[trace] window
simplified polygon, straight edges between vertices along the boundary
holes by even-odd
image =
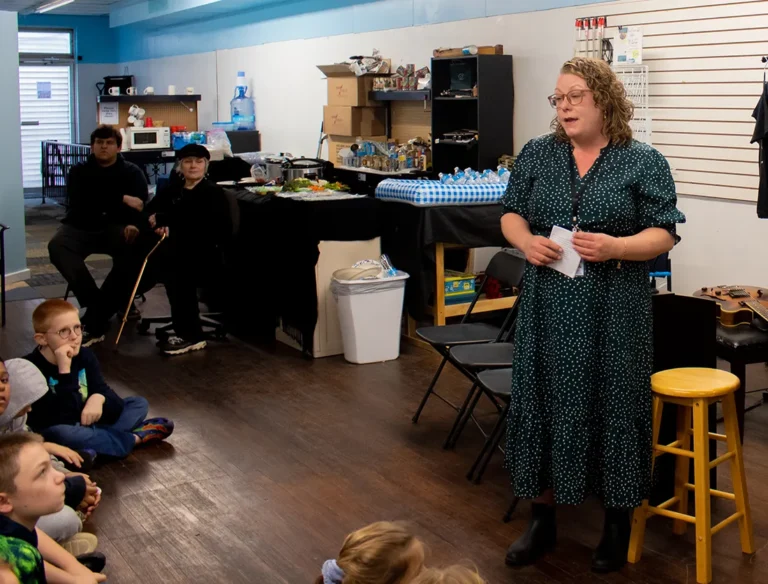
[[[61,56],[66,57],[73,58],[74,53],[73,48],[73,36],[72,31],[66,30],[39,30],[21,29],[18,34],[19,42],[19,52],[21,56],[28,55]]]

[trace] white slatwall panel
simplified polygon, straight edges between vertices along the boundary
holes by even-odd
[[[34,188],[42,186],[41,167],[41,140],[55,140],[65,142],[71,142],[71,99],[70,66],[21,66],[19,70],[22,147],[23,188]],[[37,81],[51,82],[51,99],[38,99]],[[40,125],[23,125],[24,122],[38,122]]]
[[[653,119],[653,143],[669,160],[681,195],[748,201],[756,201],[759,177],[757,145],[749,145],[755,124],[751,114],[762,92],[763,68],[759,58],[768,54],[768,0],[652,0],[645,2],[626,2],[591,6],[592,14],[608,15],[607,37],[613,37],[619,25],[634,25],[643,27],[643,61],[650,69],[650,112]]]

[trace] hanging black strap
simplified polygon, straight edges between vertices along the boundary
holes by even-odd
[[[579,189],[576,185],[577,170],[572,150],[569,157],[569,174],[572,198],[572,224],[574,228],[578,225],[579,217],[579,212],[581,200],[589,185],[590,181],[594,180],[596,176],[606,151],[608,147],[603,149],[591,168],[583,178]]]

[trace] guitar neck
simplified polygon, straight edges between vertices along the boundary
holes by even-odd
[[[768,324],[768,309],[761,303],[754,299],[749,299],[744,301],[745,305],[750,308],[753,312],[761,318]]]

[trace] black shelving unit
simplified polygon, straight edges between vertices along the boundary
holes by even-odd
[[[378,101],[429,101],[431,98],[431,90],[409,90],[407,91],[373,91],[369,92],[369,98]]]
[[[469,167],[479,171],[497,168],[500,155],[513,154],[513,118],[514,102],[513,61],[511,55],[477,55],[455,58],[432,58],[432,112],[433,168],[435,174],[452,172],[457,167],[461,169]],[[459,143],[440,139],[444,134],[460,130],[477,131],[479,139],[469,144]],[[461,88],[471,89],[477,86],[477,97],[448,97],[440,95],[446,90]]]

